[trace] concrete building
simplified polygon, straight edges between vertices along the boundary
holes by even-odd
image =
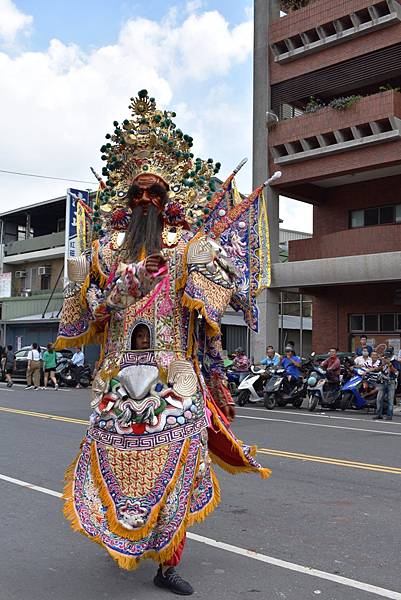
[[[401,3],[397,0],[316,0],[280,16],[280,3],[275,1],[255,0],[255,54],[254,155],[258,157],[254,167],[255,184],[268,174],[280,168],[282,175],[269,199],[271,240],[278,237],[278,194],[313,204],[313,237],[289,242],[288,262],[280,263],[277,256],[273,257],[273,286],[267,295],[264,313],[268,321],[277,313],[278,290],[295,290],[313,297],[313,349],[322,353],[331,343],[343,350],[352,350],[363,332],[374,344],[391,342],[397,349],[400,344],[401,322],[401,201],[399,193],[401,178]],[[296,5],[288,0],[284,6]]]
[[[42,345],[55,339],[58,327],[58,315],[63,299],[63,278],[65,235],[65,196],[22,208],[11,210],[0,215],[0,245],[1,249],[0,276],[3,283],[0,304],[1,343],[11,343],[15,348],[30,344],[35,341]]]

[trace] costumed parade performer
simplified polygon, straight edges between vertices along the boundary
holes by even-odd
[[[153,583],[179,594],[191,595],[193,588],[174,571],[182,556],[187,528],[205,518],[220,502],[220,490],[211,462],[232,473],[255,472],[266,478],[271,474],[254,460],[256,448],[245,445],[235,437],[230,425],[235,413],[224,375],[220,323],[228,304],[244,312],[247,323],[255,330],[258,312],[254,303],[255,292],[261,289],[262,256],[258,228],[261,212],[258,208],[263,186],[238,203],[231,192],[235,170],[216,193],[213,177],[220,167],[211,160],[193,159],[191,138],[180,131],[171,120],[176,114],[159,109],[144,89],[130,103],[132,117],[114,125],[114,134],[106,134],[107,142],[101,149],[105,165],[92,219],[93,237],[85,252],[68,262],[69,284],[66,289],[57,347],[100,343],[101,355],[93,385],[89,427],[77,457],[66,473],[65,514],[74,528],[104,547],[123,569],[133,570],[143,558],[150,558],[160,564]]]

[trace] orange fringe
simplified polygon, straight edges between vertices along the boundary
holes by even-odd
[[[196,523],[200,523],[216,508],[220,501],[220,490],[218,482],[213,470],[210,467],[214,493],[210,502],[200,511],[192,515],[189,514],[189,506],[190,500],[196,481],[194,481],[188,501],[186,516],[178,530],[175,533],[168,547],[159,553],[151,549],[138,558],[124,556],[119,553],[108,548],[101,540],[98,536],[91,536],[85,532],[80,522],[79,517],[75,510],[73,494],[74,484],[74,476],[76,467],[80,454],[67,469],[65,474],[66,484],[63,496],[65,500],[63,512],[65,516],[70,522],[72,529],[79,532],[92,541],[97,543],[104,548],[117,563],[120,568],[127,570],[132,570],[136,569],[141,561],[147,559],[151,559],[159,563],[164,563],[171,559],[179,545],[188,527]],[[197,464],[197,469],[200,461],[200,449]],[[127,532],[124,528],[124,537]]]
[[[110,530],[120,536],[133,541],[136,541],[146,536],[154,526],[158,518],[160,512],[165,505],[169,494],[176,484],[188,455],[190,441],[188,438],[185,442],[184,447],[176,467],[176,470],[161,499],[158,504],[153,507],[147,523],[142,527],[134,530],[130,530],[121,525],[117,520],[115,510],[114,504],[105,485],[101,474],[96,447],[96,443],[92,441],[91,456],[91,473],[101,500],[103,505],[107,507],[106,519],[108,523]]]

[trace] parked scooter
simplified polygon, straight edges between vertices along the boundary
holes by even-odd
[[[279,367],[272,367],[269,371],[270,377],[267,382],[264,391],[264,405],[266,409],[271,410],[277,406],[282,407],[291,404],[296,408],[300,408],[303,402],[304,396],[304,384],[302,378],[299,379],[294,386],[290,387],[287,377],[286,371],[283,367],[277,366]]]
[[[343,411],[349,408],[361,409],[368,406],[368,401],[360,394],[363,390],[363,381],[366,374],[365,369],[359,368],[352,369],[353,375],[348,380],[344,382],[341,388],[341,397],[340,406]]]
[[[307,388],[306,392],[308,401],[308,410],[313,412],[319,404],[323,408],[333,409],[340,408],[341,404],[341,388],[339,383],[327,381],[327,372],[321,367],[315,365],[307,381]]]
[[[55,370],[56,377],[60,385],[64,385],[70,387],[74,387],[78,385],[78,384],[83,387],[89,387],[91,380],[91,371],[89,365],[84,365],[80,370],[78,379],[76,376],[74,366],[71,359],[63,357],[58,364]]]
[[[269,370],[264,368],[258,369],[253,364],[250,368],[250,372],[241,382],[238,387],[238,393],[237,404],[240,406],[244,406],[249,402],[254,403],[263,400],[264,392],[264,386]]]

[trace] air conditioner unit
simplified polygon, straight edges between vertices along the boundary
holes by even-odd
[[[21,291],[20,296],[23,297],[28,297],[32,295],[32,293],[31,289],[25,289]]]
[[[40,266],[42,267],[38,267],[38,274],[39,276],[46,275],[50,275],[51,273],[51,266]]]
[[[25,278],[27,276],[27,272],[25,271],[16,271],[15,274],[15,278],[20,279]]]

